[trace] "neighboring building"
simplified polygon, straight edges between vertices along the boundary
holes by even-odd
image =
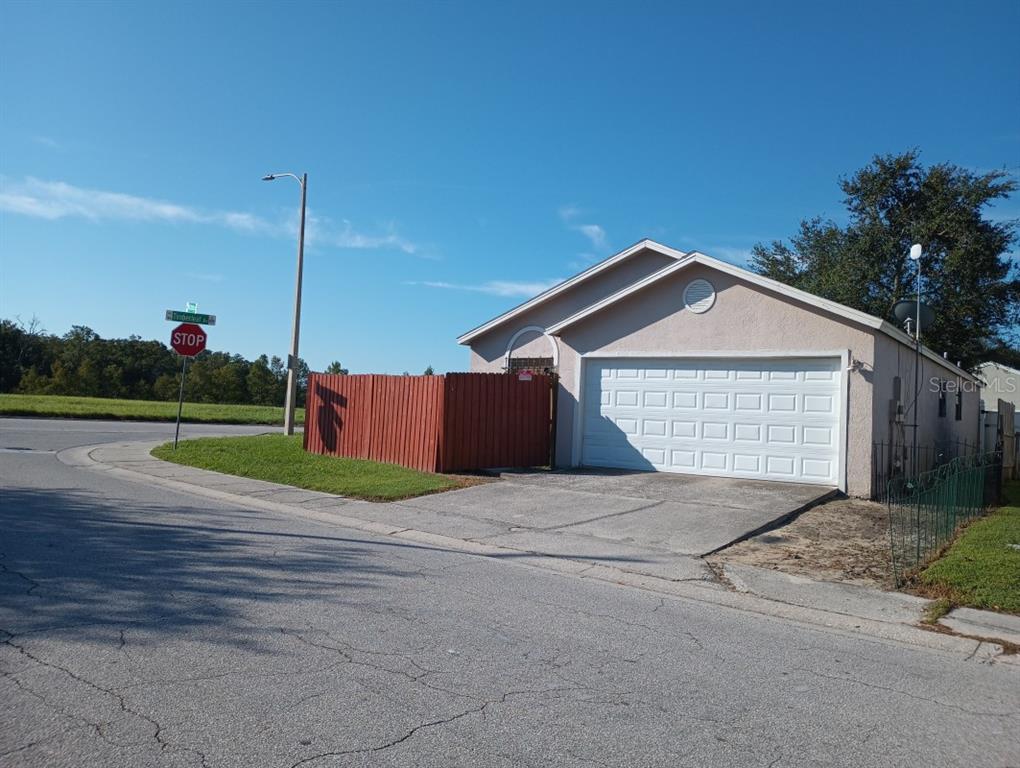
[[[872,441],[902,443],[913,438],[904,421],[912,423],[915,352],[911,338],[893,324],[695,252],[684,253],[646,239],[459,337],[458,342],[470,346],[472,371],[494,371],[549,367],[560,374],[556,453],[558,465],[615,467],[834,485],[859,497],[872,494]],[[928,349],[922,349],[919,383],[919,445],[978,438],[979,407],[976,378]]]
[[[981,381],[980,397],[982,402],[982,411],[996,411],[1000,399],[1013,404],[1018,412],[1017,419],[1017,429],[1020,429],[1020,370],[1015,369],[998,363],[988,362],[979,365],[974,372]]]
[[[975,372],[981,382],[980,393],[983,423],[982,442],[982,450],[989,450],[998,445],[1002,447],[1004,464],[1007,468],[1007,480],[1020,476],[1020,371],[998,363],[988,362],[979,365]],[[1008,423],[1010,407],[1013,409],[1012,432]],[[1005,401],[1008,405],[1000,411],[1000,401]]]

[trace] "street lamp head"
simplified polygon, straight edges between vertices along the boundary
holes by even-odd
[[[909,258],[913,261],[917,261],[921,258],[923,249],[921,244],[913,244],[910,249],[909,254]]]
[[[263,182],[264,181],[270,181],[275,180],[276,177],[275,174],[268,174],[262,177]]]

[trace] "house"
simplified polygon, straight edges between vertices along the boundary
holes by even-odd
[[[1020,370],[994,362],[985,362],[976,367],[975,373],[981,381],[980,396],[983,411],[997,411],[999,399],[1013,404],[1017,412],[1016,430],[1020,431]]]
[[[912,445],[913,391],[918,390],[918,445],[954,440],[977,441],[979,409],[976,378],[934,352],[922,347],[916,386],[914,345],[911,337],[891,323],[699,253],[681,251],[645,239],[462,335],[457,341],[471,348],[471,371],[511,371],[523,368],[550,368],[558,373],[556,462],[562,466],[614,467],[830,485],[859,496],[871,495],[873,441]]]
[[[977,366],[975,372],[981,383],[980,394],[983,425],[982,434],[982,448],[987,451],[1001,444],[1007,480],[1020,476],[1020,371],[998,363],[986,362]],[[1008,422],[1012,410],[1012,425]]]

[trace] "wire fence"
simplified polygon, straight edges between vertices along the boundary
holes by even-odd
[[[932,445],[919,446],[915,449],[908,443],[872,442],[872,486],[874,498],[879,501],[886,501],[886,495],[893,481],[905,478],[915,477],[945,465],[954,459],[976,455],[980,452],[980,444],[966,441],[957,440],[953,441],[942,441]]]
[[[995,451],[959,456],[915,477],[897,476],[888,482],[884,496],[888,507],[890,538],[894,579],[897,587],[902,584],[949,541],[960,524],[981,513],[985,508],[998,502],[1002,478],[1002,453]]]

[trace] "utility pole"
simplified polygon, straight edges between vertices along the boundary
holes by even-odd
[[[291,347],[287,363],[287,383],[284,420],[284,432],[288,435],[294,434],[297,393],[297,385],[302,288],[303,270],[303,256],[305,229],[307,189],[307,173],[303,173],[300,177],[293,173],[275,173],[264,176],[263,181],[271,181],[286,175],[297,180],[301,187],[301,198],[294,308]]]

